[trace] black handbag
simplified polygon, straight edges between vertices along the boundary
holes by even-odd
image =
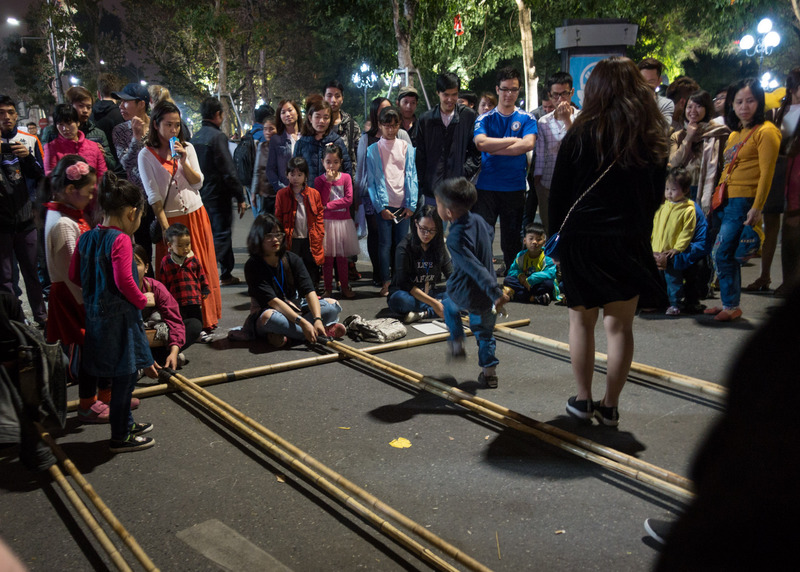
[[[575,201],[565,217],[560,227],[558,232],[548,238],[543,249],[545,255],[551,258],[555,262],[560,262],[559,248],[560,234],[564,227],[564,226],[570,215],[577,205],[599,182],[608,172],[618,159],[615,159],[595,181],[587,190],[583,192],[581,196]]]

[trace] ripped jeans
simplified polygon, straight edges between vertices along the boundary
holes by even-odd
[[[290,339],[303,341],[305,337],[300,327],[277,310],[272,310],[272,314],[265,324],[257,323],[256,328],[257,335],[263,337],[271,333],[285,336]],[[324,326],[328,326],[338,321],[338,317],[342,310],[338,302],[330,303],[325,299],[319,300],[322,321]],[[300,306],[301,316],[311,322],[314,318],[309,309],[307,302],[304,299]]]

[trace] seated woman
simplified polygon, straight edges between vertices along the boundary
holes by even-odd
[[[182,352],[196,341],[202,329],[202,322],[196,318],[182,319],[178,303],[168,290],[161,282],[144,276],[149,269],[147,253],[143,246],[136,244],[133,251],[138,274],[138,287],[144,293],[153,292],[155,305],[142,310],[143,321],[147,324],[149,320],[166,324],[168,330],[166,344],[153,346],[151,342],[151,352],[155,361],[165,367],[176,369],[183,367],[188,361]],[[158,333],[156,339],[160,338]]]
[[[449,277],[452,271],[452,263],[444,242],[442,221],[433,205],[425,205],[413,215],[411,231],[398,244],[395,255],[395,270],[389,290],[388,305],[392,311],[404,315],[404,322],[408,324],[426,318],[443,317],[443,306],[441,301],[445,295],[444,287],[436,287],[437,283],[441,282],[442,276]]]
[[[247,245],[250,256],[245,265],[245,276],[251,301],[251,314],[246,325],[253,322],[255,336],[265,337],[272,346],[281,347],[287,344],[288,340],[316,342],[318,335],[339,339],[346,333],[345,327],[337,322],[341,308],[336,300],[328,298],[319,299],[314,289],[314,285],[301,258],[294,253],[286,251],[284,230],[272,214],[261,214],[255,219],[248,236]]]

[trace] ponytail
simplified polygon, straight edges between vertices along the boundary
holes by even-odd
[[[120,216],[127,207],[131,207],[137,209],[142,210],[145,204],[141,190],[135,184],[123,179],[119,179],[112,171],[107,171],[102,180],[99,187],[98,198],[99,204],[107,216]]]

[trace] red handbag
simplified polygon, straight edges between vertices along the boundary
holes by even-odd
[[[740,150],[751,136],[761,127],[761,123],[752,129],[751,131],[738,146],[729,164],[725,178],[721,183],[716,186],[711,201],[711,210],[714,211],[722,205],[727,196],[727,182],[737,158]]]

